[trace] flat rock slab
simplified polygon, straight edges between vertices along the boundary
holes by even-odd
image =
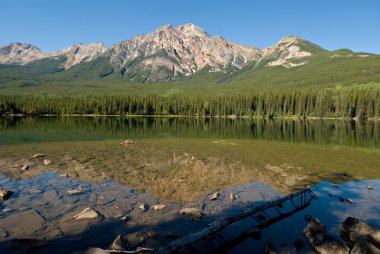
[[[36,232],[43,230],[46,227],[44,218],[41,217],[34,209],[29,210],[14,214],[0,220],[0,227],[7,231],[12,237],[24,237],[32,235]]]

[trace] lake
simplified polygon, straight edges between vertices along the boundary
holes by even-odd
[[[307,185],[320,186],[338,184],[343,191],[341,195],[349,195],[354,186],[366,186],[367,181],[377,187],[380,176],[380,122],[373,121],[361,122],[341,120],[256,119],[202,118],[171,118],[141,117],[131,118],[109,117],[1,117],[0,122],[0,185],[16,192],[11,198],[0,205],[0,228],[13,227],[16,221],[27,220],[30,216],[39,218],[42,222],[29,228],[40,227],[40,231],[23,229],[18,231],[8,229],[2,238],[10,240],[24,236],[52,240],[51,245],[58,246],[64,242],[56,240],[81,235],[85,238],[94,233],[89,229],[92,224],[87,222],[77,228],[67,221],[82,208],[90,206],[102,214],[102,223],[111,222],[112,237],[116,230],[122,231],[122,226],[114,222],[127,214],[131,219],[128,223],[128,230],[137,234],[143,228],[161,223],[161,230],[177,219],[178,209],[183,206],[200,206],[209,216],[202,222],[189,222],[180,235],[200,229],[216,218],[216,214],[226,214],[226,207],[231,205],[224,202],[210,204],[207,197],[218,190],[226,201],[230,192],[237,193],[238,198],[234,204],[235,211],[250,204],[259,204],[302,189]],[[166,218],[167,225],[162,227],[162,221],[138,210],[140,203],[165,203],[170,209],[160,215]],[[85,192],[69,197],[66,190],[76,189],[80,185],[85,186]],[[159,237],[150,242],[149,246],[170,241]],[[372,206],[358,202],[355,212]],[[90,246],[77,239],[77,248],[82,249]],[[127,139],[134,140],[135,144],[123,145],[119,143]],[[100,238],[91,245],[103,247]],[[38,158],[31,158],[36,152],[44,155]],[[337,225],[337,219],[327,225]]]

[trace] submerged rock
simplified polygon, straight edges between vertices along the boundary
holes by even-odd
[[[210,197],[210,200],[214,200],[218,199],[218,198],[220,194],[219,192],[217,192],[213,193]]]
[[[41,153],[37,153],[33,155],[32,154],[31,158],[37,158],[44,157],[47,155],[42,153]]]
[[[110,248],[112,249],[110,250],[120,251],[124,251],[128,249],[128,245],[124,239],[123,239],[121,235],[118,235],[113,242]]]
[[[201,210],[197,208],[184,208],[180,210],[180,214],[186,215],[191,217],[192,219],[196,220],[200,220],[202,218],[203,214]]]
[[[304,241],[301,239],[296,240],[293,244],[294,246],[298,251],[298,249],[302,249],[305,245]]]
[[[144,203],[140,205],[139,208],[140,209],[144,212],[148,210],[149,210],[149,205],[145,203]]]
[[[73,219],[77,220],[86,219],[96,219],[100,217],[98,212],[97,212],[93,210],[89,207],[87,208],[86,208],[81,212],[73,217]]]
[[[33,239],[14,239],[9,242],[9,249],[14,250],[27,251],[31,251],[39,249],[45,247],[47,244],[47,242],[43,240]]]
[[[161,210],[167,207],[165,206],[167,205],[161,204],[155,204],[157,205],[153,205],[152,208],[152,209],[157,210]]]
[[[380,254],[380,250],[373,245],[373,244],[369,242],[364,238],[360,238],[355,244],[352,250],[351,250],[350,254]]]
[[[136,144],[136,142],[132,140],[126,140],[120,143],[121,144],[123,145]]]
[[[0,200],[4,200],[3,201],[8,199],[14,192],[1,188],[0,191]]]
[[[324,254],[328,254],[332,253],[337,254],[349,254],[349,248],[340,241],[326,234],[326,227],[315,218],[312,218],[310,222],[303,231],[304,234],[313,248],[319,253]]]

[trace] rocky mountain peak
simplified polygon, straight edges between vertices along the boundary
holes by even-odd
[[[33,45],[28,43],[13,42],[8,45],[2,46],[0,46],[0,63],[3,64],[25,64],[31,61],[45,57],[46,57],[47,54],[43,52],[37,47]]]
[[[202,28],[198,27],[195,25],[191,23],[186,23],[188,24],[181,25],[176,27],[178,30],[187,35],[198,36],[209,36],[207,32],[205,32]]]

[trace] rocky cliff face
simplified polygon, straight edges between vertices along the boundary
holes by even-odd
[[[175,27],[168,25],[163,26],[152,32],[144,35],[139,35],[114,45],[108,48],[102,43],[84,44],[78,44],[51,54],[44,53],[36,47],[29,44],[12,43],[7,46],[0,47],[0,63],[7,64],[24,64],[47,57],[65,56],[67,58],[61,66],[68,69],[83,62],[89,62],[101,56],[107,58],[115,70],[120,72],[121,77],[141,81],[157,81],[165,79],[173,79],[180,76],[189,76],[202,69],[206,69],[210,72],[228,72],[241,69],[248,64],[254,65],[264,62],[266,67],[276,66],[293,67],[307,63],[307,58],[313,55],[312,49],[310,52],[302,45],[311,43],[294,36],[285,37],[274,45],[262,50],[255,47],[247,46],[232,42],[220,36],[211,37],[202,29],[192,24],[186,24]]]

